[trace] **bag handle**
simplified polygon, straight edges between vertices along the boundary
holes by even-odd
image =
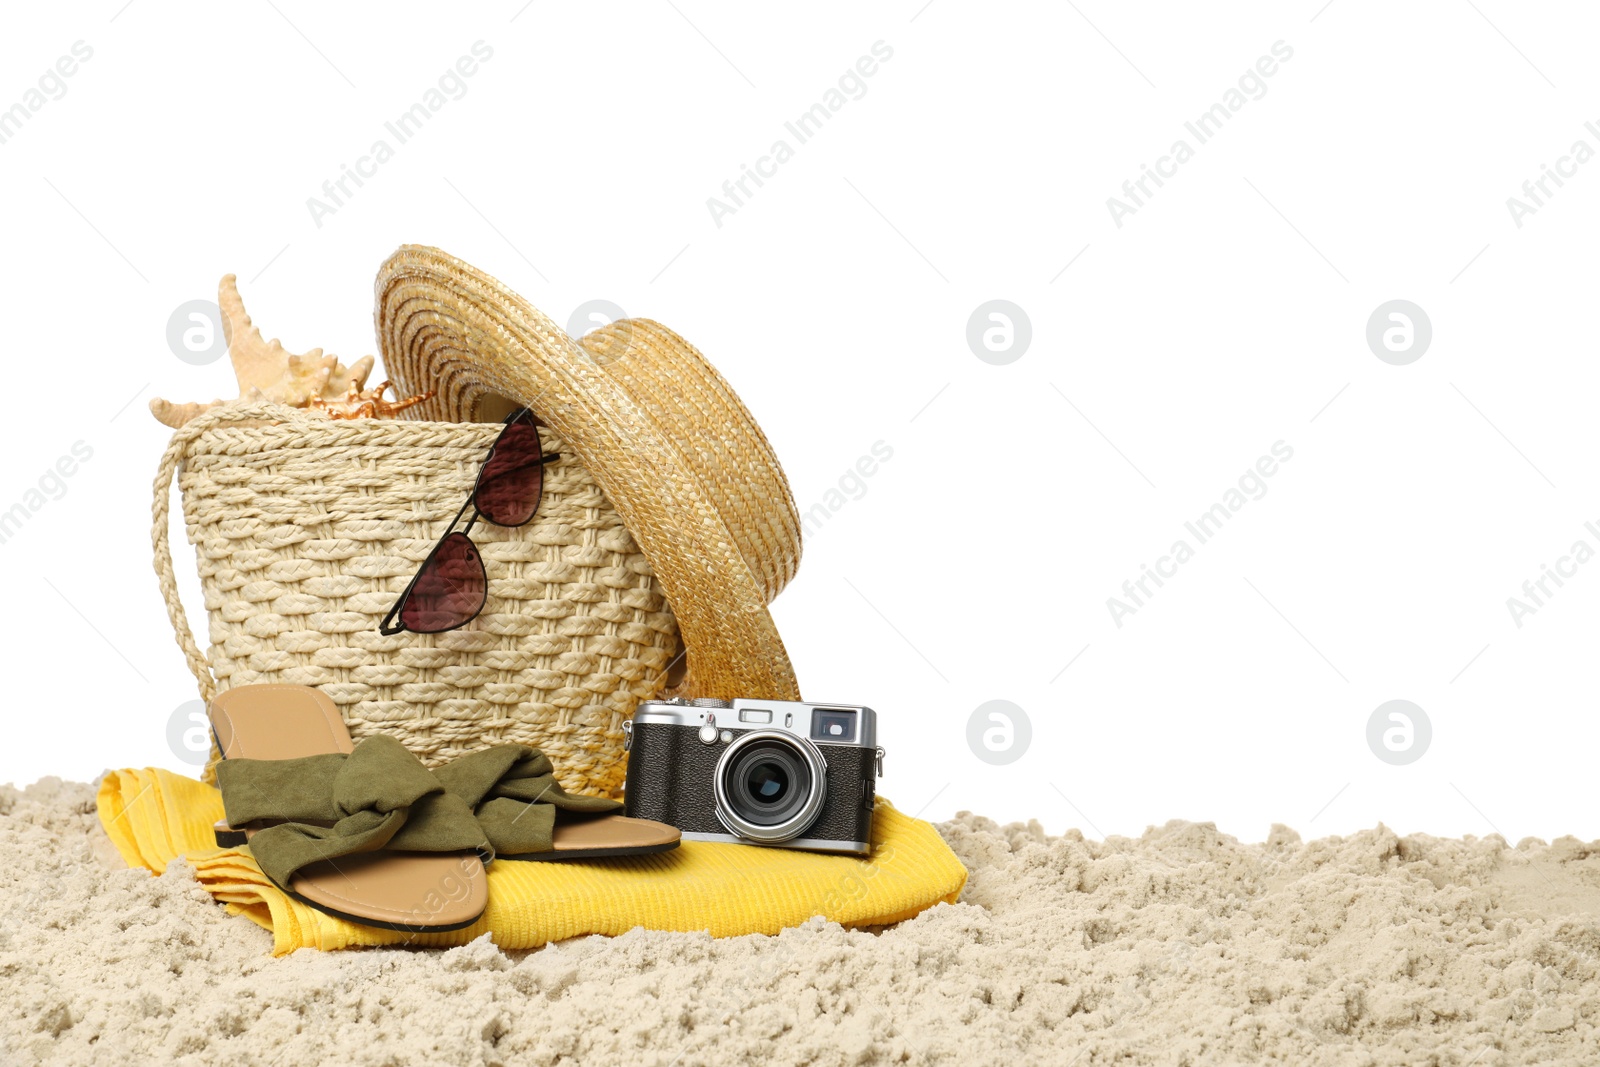
[[[197,680],[201,699],[208,702],[216,695],[217,685],[206,654],[200,649],[191,629],[179,595],[170,548],[169,515],[172,482],[190,444],[202,433],[218,425],[234,422],[281,422],[287,409],[269,402],[254,401],[228,404],[209,410],[186,423],[174,433],[161,459],[153,485],[152,518],[152,540],[154,568],[177,643],[191,672]]]

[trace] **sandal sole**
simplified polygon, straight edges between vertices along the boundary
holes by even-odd
[[[482,913],[470,920],[451,924],[421,926],[384,922],[358,916],[340,911],[321,903],[310,900],[300,894],[279,885],[268,879],[274,887],[309,908],[354,924],[414,934],[451,932],[471,927],[481,920]],[[231,830],[226,832],[218,830],[214,834],[219,848],[239,848],[249,843],[244,831]]]
[[[287,895],[311,909],[356,925],[385,929],[398,932],[414,934],[425,934],[451,932],[469,928],[477,924],[483,917],[481,913],[472,919],[467,921],[444,925],[417,926],[394,922],[382,922],[345,913],[320,903],[311,901],[299,894],[272,883]]]
[[[553,862],[582,861],[613,858],[622,858],[663,853],[677,848],[681,842],[675,840],[667,844],[604,849],[580,849],[528,854],[496,856],[496,861],[529,862]]]
[[[227,849],[243,847],[249,842],[246,832],[234,830],[227,831],[215,830],[214,834],[216,845],[219,849]]]

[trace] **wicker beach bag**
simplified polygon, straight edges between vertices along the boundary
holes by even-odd
[[[431,766],[496,743],[526,743],[549,755],[565,788],[618,796],[625,773],[622,726],[638,702],[662,696],[800,698],[795,673],[767,606],[794,575],[800,556],[800,523],[788,482],[767,438],[727,381],[692,345],[666,326],[643,319],[622,319],[576,340],[496,279],[437,249],[408,244],[384,261],[376,279],[374,315],[383,362],[401,395],[432,394],[398,420],[344,420],[260,402],[240,401],[202,413],[176,432],[160,462],[153,503],[154,563],[175,636],[205,700],[232,686],[275,682],[316,686],[338,705],[353,736],[392,734]],[[380,635],[377,626],[467,498],[505,413],[525,404],[541,419],[544,448],[562,455],[545,469],[542,500],[531,523],[512,530],[481,521],[471,531],[486,565],[489,596],[482,612],[464,627],[443,633]],[[207,652],[200,650],[179,600],[167,532],[172,480],[181,488],[187,537],[196,550],[209,631]]]
[[[531,744],[551,757],[566,788],[616,796],[623,780],[622,725],[637,702],[660,695],[679,647],[677,627],[648,563],[590,474],[551,429],[541,430],[546,449],[564,455],[546,468],[542,500],[532,523],[512,530],[481,521],[472,531],[490,575],[486,608],[468,627],[438,634],[381,636],[377,625],[468,495],[499,424],[340,420],[258,402],[225,406],[196,418],[175,434],[162,459],[155,484],[153,541],[157,574],[175,632],[204,700],[232,686],[275,682],[316,686],[333,698],[355,738],[390,733],[431,766],[488,744]],[[178,594],[168,542],[167,510],[173,476],[181,487],[187,536],[196,549],[209,629],[209,652],[201,652],[190,631]]]
[[[615,797],[624,779],[623,724],[638,702],[664,695],[800,699],[794,671],[767,606],[794,574],[800,557],[800,523],[788,482],[767,438],[727,381],[691,344],[659,322],[623,318],[576,341],[502,283],[438,249],[408,244],[391,255],[377,272],[374,315],[383,362],[401,395],[432,394],[398,420],[333,420],[317,413],[246,400],[207,411],[179,428],[159,464],[153,508],[155,565],[170,621],[204,700],[236,685],[275,682],[316,686],[338,705],[354,738],[389,733],[432,766],[497,742],[529,744],[549,755],[565,788]],[[482,612],[462,628],[437,634],[380,635],[377,626],[467,498],[504,414],[526,404],[541,420],[544,447],[562,457],[545,468],[543,497],[531,523],[511,530],[480,521],[471,531],[486,565],[489,596]],[[209,630],[206,653],[195,642],[178,596],[167,534],[172,480],[181,487],[188,540],[196,547]]]

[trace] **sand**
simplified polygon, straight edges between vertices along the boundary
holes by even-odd
[[[381,949],[271,958],[267,933],[215,905],[180,861],[159,877],[123,868],[95,821],[92,786],[47,779],[23,791],[0,788],[0,1064],[627,1064],[633,1067],[710,1064],[1188,1064],[1423,1065],[1592,1064],[1600,1062],[1600,843],[1399,837],[1384,828],[1306,843],[1277,825],[1264,844],[1243,844],[1205,824],[1171,822],[1136,839],[1046,835],[1037,823],[1002,825],[966,813],[939,828],[973,874],[963,899],[883,931],[851,931],[817,920],[777,936],[727,939],[638,931],[505,955],[486,939],[452,950]]]

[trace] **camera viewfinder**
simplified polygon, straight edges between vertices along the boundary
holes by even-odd
[[[812,740],[846,743],[852,743],[856,737],[856,722],[857,714],[856,710],[826,709],[817,708],[813,711],[811,734]]]

